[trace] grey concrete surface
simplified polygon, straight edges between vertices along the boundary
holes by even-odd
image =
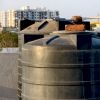
[[[17,62],[18,54],[16,53],[0,53],[0,100],[18,100],[17,95]]]

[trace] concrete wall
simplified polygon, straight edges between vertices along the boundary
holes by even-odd
[[[17,97],[17,60],[18,54],[14,53],[0,53],[0,100],[18,100]]]

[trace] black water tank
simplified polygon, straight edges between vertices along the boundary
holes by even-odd
[[[100,98],[100,49],[100,39],[92,36],[93,35],[89,34],[91,39],[87,42],[91,43],[91,46],[84,46],[86,47],[85,49],[81,49],[77,47],[78,45],[78,41],[81,36],[81,32],[80,32],[80,36],[78,36],[79,34],[73,34],[58,36],[51,37],[47,37],[25,44],[22,49],[22,56],[21,60],[22,68],[22,100],[73,100],[84,100],[82,99],[91,100],[99,100]]]

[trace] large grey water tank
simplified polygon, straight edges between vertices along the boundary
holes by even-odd
[[[22,92],[21,97],[22,95],[22,100],[73,100],[99,100],[100,98],[100,47],[100,39],[93,36],[89,33],[85,34],[80,32],[79,34],[73,34],[65,35],[61,36],[47,37],[37,40],[28,43],[23,46],[22,51],[21,66],[22,64]],[[83,48],[82,46],[83,43]]]

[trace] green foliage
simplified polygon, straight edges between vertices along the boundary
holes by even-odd
[[[91,27],[96,27],[96,24],[91,24]]]
[[[91,24],[90,26],[91,30],[94,30],[92,29],[96,27],[96,24]]]
[[[18,47],[18,34],[9,32],[3,32],[1,33],[0,34],[0,48],[5,47]]]

